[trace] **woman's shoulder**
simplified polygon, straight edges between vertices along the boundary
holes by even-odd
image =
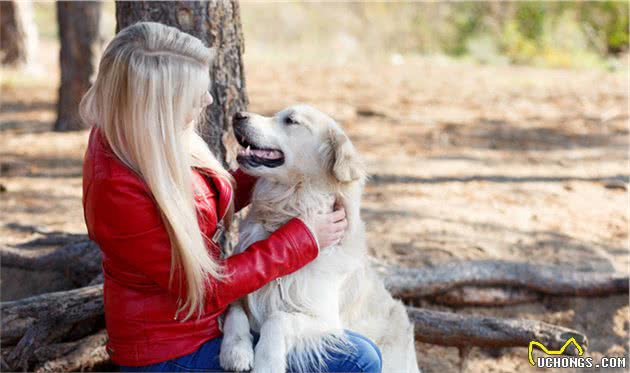
[[[130,188],[142,191],[148,194],[149,190],[147,185],[137,173],[126,165],[115,155],[101,131],[95,126],[91,132],[84,160],[84,184],[88,184],[97,183],[108,188]]]
[[[104,225],[122,232],[134,232],[158,226],[161,222],[159,211],[147,185],[137,174],[122,163],[111,151],[97,129],[93,129],[90,138],[84,161],[83,174],[84,196],[84,209],[88,225]]]
[[[122,236],[139,234],[162,226],[162,220],[157,204],[143,182],[133,175],[118,173],[111,177],[98,177],[94,179],[84,196],[84,211],[89,230],[94,232],[101,236]]]

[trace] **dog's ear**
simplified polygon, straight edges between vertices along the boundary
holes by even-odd
[[[325,156],[327,169],[336,180],[342,183],[347,183],[361,179],[366,176],[365,168],[363,163],[350,140],[339,128],[330,128],[328,131],[327,147]]]

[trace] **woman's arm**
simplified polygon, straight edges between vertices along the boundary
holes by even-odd
[[[180,270],[175,270],[172,283],[169,287],[169,279],[171,268],[171,246],[169,236],[160,216],[157,206],[142,181],[126,177],[122,178],[95,181],[89,189],[86,199],[86,217],[91,238],[97,242],[106,256],[120,264],[122,270],[133,270],[144,275],[149,279],[176,296],[185,297],[187,288],[184,272]],[[274,279],[299,269],[317,256],[319,249],[315,238],[307,226],[299,219],[295,218],[272,234],[268,239],[256,242],[244,252],[222,261],[226,278],[220,281],[214,279],[209,281],[206,302],[214,308],[223,306],[263,286]],[[140,287],[147,284],[136,284]]]
[[[221,308],[258,289],[275,279],[291,273],[299,269],[317,257],[319,248],[315,238],[308,227],[299,218],[294,218],[271,234],[269,238],[253,243],[244,252],[231,256],[223,261],[223,267],[227,277],[221,281],[212,281],[213,288],[206,300],[213,308]]]

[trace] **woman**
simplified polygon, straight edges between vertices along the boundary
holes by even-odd
[[[228,173],[196,132],[194,119],[212,100],[208,92],[211,51],[199,40],[172,27],[147,22],[135,24],[121,31],[110,43],[102,56],[96,81],[81,102],[80,112],[85,122],[93,125],[84,162],[83,185],[83,201],[86,223],[90,237],[100,245],[103,255],[105,317],[109,341],[107,347],[113,361],[127,371],[183,371],[220,370],[218,359],[222,333],[219,318],[229,304],[279,277],[297,270],[315,258],[321,250],[340,240],[347,223],[343,209],[311,218],[308,225],[299,217],[293,218],[269,237],[252,245],[243,253],[222,260],[216,239],[224,225],[228,228],[233,214],[247,204],[255,179],[240,172]],[[330,371],[380,371],[380,351],[366,338],[347,332],[354,347],[346,353],[331,352],[327,366]]]

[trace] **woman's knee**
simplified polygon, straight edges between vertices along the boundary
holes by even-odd
[[[360,372],[371,373],[380,373],[382,368],[382,357],[380,349],[368,338],[353,332],[347,331],[348,338],[354,347],[355,350],[352,355],[354,363]]]

